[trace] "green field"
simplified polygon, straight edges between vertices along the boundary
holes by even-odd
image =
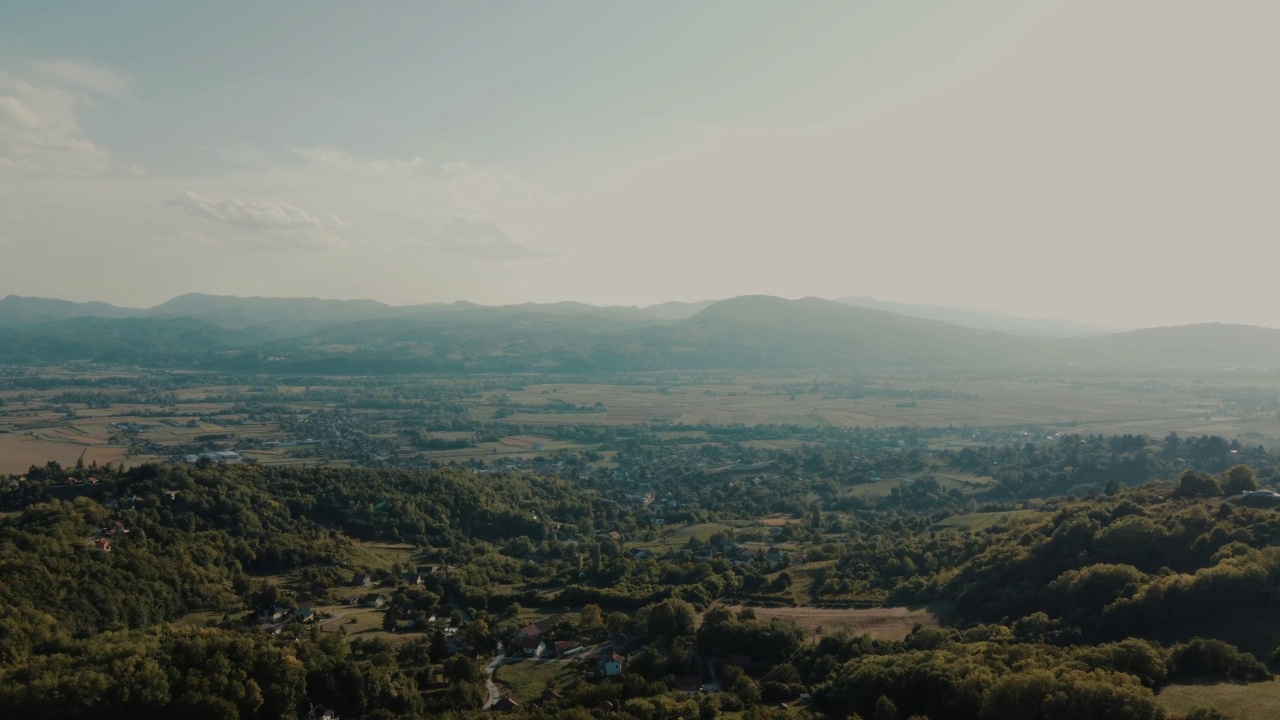
[[[1157,697],[1162,706],[1171,713],[1183,714],[1198,708],[1217,709],[1235,720],[1273,720],[1280,717],[1280,682],[1271,681],[1244,685],[1231,684],[1197,685],[1172,685],[1161,691]]]
[[[953,516],[936,524],[933,529],[956,529],[974,531],[987,529],[999,525],[1004,526],[1032,521],[1038,518],[1047,516],[1049,514],[1038,510],[1014,510],[1010,511],[987,512]]]
[[[499,666],[495,672],[495,681],[509,690],[512,697],[518,701],[525,702],[540,698],[544,690],[549,687],[553,689],[562,687],[577,676],[577,672],[572,668],[575,663],[556,661],[520,660]]]

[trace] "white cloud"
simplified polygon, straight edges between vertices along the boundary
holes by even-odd
[[[332,169],[348,174],[386,178],[401,178],[411,176],[423,171],[433,169],[425,158],[418,156],[406,159],[393,159],[354,154],[337,148],[322,146],[314,147],[294,147],[290,149],[293,154],[314,166]]]
[[[227,198],[216,199],[188,190],[164,201],[169,205],[219,224],[226,225],[251,235],[226,238],[236,242],[254,242],[284,247],[312,245],[341,246],[343,241],[335,232],[349,225],[334,214],[316,215],[289,204],[266,200],[242,200]],[[198,241],[217,244],[218,240],[199,233],[186,233],[199,236]]]
[[[346,223],[334,215],[317,216],[289,204],[263,200],[215,199],[187,190],[170,199],[166,203],[216,222],[228,224],[249,230],[324,230],[345,227]]]
[[[113,70],[94,64],[69,58],[51,58],[34,62],[32,68],[37,75],[48,80],[52,83],[65,88],[72,88],[107,96],[119,96],[129,88],[129,80],[123,75]]]
[[[35,85],[4,70],[0,70],[0,168],[16,168],[25,170],[74,173],[102,172],[109,166],[108,153],[95,145],[87,138],[79,123],[79,111],[85,100],[82,94],[73,89],[51,85]]]
[[[456,174],[470,170],[473,165],[464,161],[448,161],[436,163],[419,156],[400,159],[358,154],[330,146],[289,147],[291,153],[314,167],[330,169],[346,174],[368,177],[387,178],[402,178],[426,174]]]
[[[498,261],[523,260],[554,257],[559,253],[532,249],[513,240],[508,233],[488,219],[470,219],[458,214],[443,222],[428,238],[426,243],[439,252],[485,260]]]

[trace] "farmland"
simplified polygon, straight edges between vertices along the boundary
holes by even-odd
[[[862,608],[858,609],[838,609],[807,607],[795,607],[753,608],[754,615],[763,620],[777,619],[795,623],[812,635],[847,632],[853,635],[866,634],[878,639],[899,641],[905,638],[915,626],[936,627],[952,613],[952,608],[944,603],[935,603],[927,606]],[[733,607],[734,612],[739,611],[741,607]]]
[[[1170,712],[1183,714],[1196,709],[1217,709],[1235,720],[1269,720],[1280,716],[1280,683],[1274,681],[1246,684],[1219,683],[1213,684],[1171,685],[1156,695],[1161,705]]]
[[[1218,434],[1255,444],[1280,445],[1280,379],[1264,373],[1176,374],[1153,379],[1095,375],[1006,378],[889,374],[801,378],[707,374],[647,374],[613,378],[611,382],[538,377],[446,378],[425,376],[281,378],[80,367],[0,370],[0,472],[15,473],[45,462],[130,465],[211,450],[236,450],[248,462],[419,467],[435,464],[512,461],[601,448],[564,436],[561,427],[652,427],[662,442],[691,445],[707,440],[707,427],[781,425],[797,428],[911,428],[951,430],[930,440],[932,448],[953,448],[990,441],[986,430],[1018,427],[1050,437],[1053,433]],[[812,441],[806,436],[748,438],[742,447],[762,451],[794,450]],[[940,481],[972,492],[984,479],[957,476]],[[861,495],[888,494],[891,484],[857,488]],[[593,462],[607,465],[613,457],[606,451]]]

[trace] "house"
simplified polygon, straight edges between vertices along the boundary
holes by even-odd
[[[543,702],[548,702],[562,699],[562,695],[550,688],[546,688],[542,693],[541,698]]]
[[[372,585],[373,581],[372,576],[367,573],[356,573],[351,581],[353,586],[360,587],[368,587]]]
[[[621,674],[625,661],[624,657],[615,652],[605,657],[601,660],[600,667],[601,673],[606,677],[616,676]]]
[[[598,703],[597,708],[604,714],[611,714],[614,709],[614,705],[611,701],[603,700]]]
[[[340,720],[339,716],[332,710],[320,705],[312,705],[307,713],[301,714],[301,720]]]
[[[415,572],[405,573],[401,580],[406,584],[411,585],[421,585],[423,582],[423,576],[419,573]]]
[[[386,601],[383,595],[377,594],[370,594],[365,596],[361,604],[364,607],[379,609],[383,607]]]
[[[525,656],[538,657],[545,653],[547,646],[539,635],[534,637],[527,637],[521,640],[519,644],[522,652]]]
[[[260,610],[257,616],[258,621],[263,624],[269,624],[283,621],[289,616],[290,612],[288,608],[277,606]]]
[[[527,638],[535,637],[539,637],[552,628],[560,620],[562,616],[556,615],[533,622],[521,628],[515,634],[513,641],[518,643]]]
[[[787,558],[785,554],[771,549],[765,556],[765,561],[768,565],[770,569],[777,569],[784,566],[787,562]]]
[[[315,611],[306,606],[296,609],[293,614],[296,621],[306,623],[315,621],[317,617]]]
[[[702,691],[703,687],[701,677],[697,675],[682,675],[675,677],[674,684],[676,690],[690,696],[696,696]]]
[[[575,641],[571,640],[558,641],[554,645],[554,649],[555,655],[561,657],[575,654],[584,649],[582,645]]]
[[[356,605],[359,601],[358,596],[352,595],[341,598],[340,603],[346,606]]]
[[[99,537],[94,542],[94,546],[100,550],[109,552],[111,549],[111,544],[109,540],[105,538]]]
[[[493,710],[501,712],[510,712],[515,710],[519,707],[519,703],[507,695],[502,695],[491,707]]]

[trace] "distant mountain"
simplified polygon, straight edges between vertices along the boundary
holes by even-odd
[[[689,319],[671,325],[672,356],[699,357],[699,365],[727,367],[765,367],[814,368],[966,365],[975,363],[1004,364],[1037,359],[1038,348],[1025,340],[996,332],[978,330],[872,309],[849,306],[817,298],[790,300],[767,296],[745,296],[716,302]]]
[[[332,374],[514,372],[578,373],[716,369],[757,371],[813,369],[991,367],[1064,365],[1139,367],[1261,365],[1280,366],[1280,330],[1238,325],[1197,325],[1148,329],[1091,337],[1034,337],[973,327],[841,301],[750,296],[698,303],[667,303],[646,308],[594,306],[570,302],[489,307],[463,302],[394,307],[373,301],[185,295],[148,310],[13,296],[0,300],[0,363],[26,363],[86,360],[234,370]]]
[[[881,300],[869,297],[842,297],[834,301],[838,303],[881,310],[910,316],[930,319],[970,328],[991,330],[1031,337],[1094,337],[1119,332],[1119,329],[1098,325],[1079,323],[1067,320],[1024,317],[974,309],[946,306],[908,304]]]
[[[147,311],[149,315],[159,317],[186,317],[204,320],[227,329],[242,329],[252,327],[268,327],[277,335],[288,336],[306,333],[330,323],[392,316],[397,312],[397,308],[372,300],[338,300],[314,298],[284,298],[242,297],[187,294],[172,299]]]
[[[80,317],[120,318],[138,316],[144,314],[145,310],[118,307],[102,302],[92,302],[78,303],[61,299],[28,297],[10,295],[0,300],[0,325],[26,325],[51,322]]]
[[[205,362],[211,352],[233,350],[259,345],[269,338],[265,333],[253,331],[233,331],[193,318],[111,318],[79,317],[42,324],[8,328],[0,346],[0,361],[12,363],[59,362],[87,360],[99,362],[168,365]]]
[[[1280,330],[1246,325],[1210,323],[1142,329],[1078,342],[1065,357],[1073,361],[1095,365],[1114,365],[1160,367],[1191,367],[1245,365],[1280,365]]]
[[[716,302],[715,300],[703,300],[705,301],[689,302],[671,301],[649,306],[642,308],[643,312],[657,319],[670,320],[679,320],[692,317]]]

